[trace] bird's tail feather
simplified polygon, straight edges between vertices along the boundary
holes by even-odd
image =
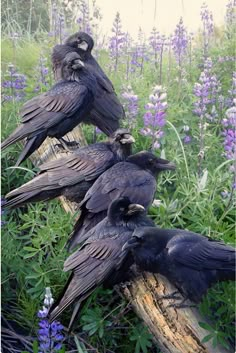
[[[28,138],[25,145],[17,161],[15,166],[18,166],[25,160],[35,151],[37,150],[46,138],[48,136],[44,133],[40,133],[35,136]]]
[[[3,150],[9,146],[23,139],[28,135],[26,134],[25,134],[22,126],[18,126],[13,133],[1,143],[1,149]]]

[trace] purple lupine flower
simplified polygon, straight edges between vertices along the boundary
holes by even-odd
[[[164,134],[163,129],[166,123],[167,97],[165,90],[160,86],[155,86],[153,92],[149,97],[150,102],[145,105],[146,112],[143,117],[144,127],[140,131],[141,134],[145,136],[150,136],[152,139],[152,149],[156,149],[160,148],[160,141]]]
[[[131,63],[130,61],[131,66],[130,71],[132,72],[136,72],[138,68],[141,75],[143,72],[144,62],[149,60],[149,58],[147,52],[147,48],[145,44],[137,44],[133,50],[132,49],[131,58]]]
[[[162,80],[162,67],[163,53],[165,49],[167,39],[165,35],[161,35],[156,29],[155,27],[154,27],[149,38],[149,43],[151,47],[151,53],[153,57],[154,64],[157,70],[158,66],[158,62],[159,64],[159,81],[161,84]]]
[[[79,15],[76,21],[77,22],[79,26],[79,30],[80,30],[89,34],[90,35],[92,35],[92,27],[90,21],[90,13],[88,5],[86,1],[85,0],[81,0],[80,2],[79,9]]]
[[[121,96],[123,98],[122,101],[123,104],[125,109],[127,121],[129,129],[133,129],[137,124],[138,104],[138,96],[134,94],[134,93],[131,87],[129,86],[128,86]]]
[[[178,64],[179,68],[181,68],[183,59],[185,56],[187,52],[188,41],[188,37],[186,28],[184,26],[182,17],[181,16],[179,23],[178,23],[174,32],[174,34],[172,37],[172,47],[176,60]]]
[[[133,49],[132,48],[131,54],[130,71],[133,73],[137,71],[139,68],[139,73],[142,74],[143,74],[144,62],[149,61],[148,50],[147,46],[146,46],[144,33],[141,28],[139,28],[138,37],[138,41]]]
[[[95,0],[93,0],[92,3],[92,8],[90,12],[92,13],[92,18],[90,18],[90,23],[91,31],[93,32],[93,36],[95,40],[96,45],[94,49],[93,50],[93,54],[96,59],[99,59],[100,49],[104,47],[105,36],[101,36],[101,34],[99,30],[99,26],[101,22],[102,18],[102,15],[101,10],[97,5]]]
[[[54,321],[50,324],[47,318],[48,312],[50,308],[54,301],[52,297],[51,290],[47,286],[44,301],[44,305],[42,310],[39,310],[37,316],[43,320],[39,320],[38,340],[41,353],[54,353],[58,351],[62,348],[62,342],[64,339],[64,335],[60,332],[63,330],[63,326],[58,321]]]
[[[189,135],[190,133],[190,127],[188,125],[184,125],[182,129],[185,134],[184,138],[183,136],[183,141],[186,145],[187,144],[191,143],[192,139],[193,138]]]
[[[230,171],[233,175],[232,189],[231,193],[235,190],[236,186],[236,98],[234,101],[234,106],[233,106],[226,111],[226,116],[222,121],[223,130],[222,135],[224,138],[223,144],[224,148],[224,155],[226,159],[232,160],[232,162],[229,168]],[[230,194],[229,192],[227,196],[226,193],[222,197],[226,197]]]
[[[58,7],[56,2],[52,2],[52,11],[51,15],[52,21],[50,31],[48,34],[50,37],[54,37],[55,42],[59,41],[59,42],[61,45],[63,40],[68,34],[66,30],[66,26],[65,17],[63,13],[63,9]]]
[[[2,87],[4,88],[3,93],[3,101],[10,101],[12,100],[19,101],[23,99],[25,95],[24,89],[27,87],[26,82],[26,76],[17,72],[16,67],[12,64],[11,63],[8,65],[8,69],[5,75],[4,75],[6,79],[2,81]]]
[[[234,71],[232,75],[232,85],[230,90],[228,91],[229,95],[229,101],[228,99],[229,106],[230,108],[233,104],[233,102],[236,95],[236,71]]]
[[[213,106],[216,103],[217,97],[221,89],[220,85],[215,75],[212,74],[212,62],[209,57],[204,64],[204,69],[200,75],[199,82],[194,84],[194,93],[197,99],[194,104],[194,113],[199,117],[200,123],[199,121],[200,135],[200,146],[199,159],[198,172],[200,176],[201,171],[201,167],[202,161],[204,157],[204,148],[205,132],[207,124],[205,120],[214,121],[215,118]]]
[[[183,138],[183,142],[186,144],[187,144],[191,143],[192,139],[191,136],[187,135]]]
[[[236,61],[236,57],[232,56],[227,56],[221,57],[222,56],[218,57],[218,62],[221,63],[228,62],[232,62],[230,61],[234,62]]]
[[[236,18],[236,0],[229,0],[226,6],[226,24],[229,28],[230,27],[234,24],[235,24]]]
[[[109,46],[110,56],[113,61],[114,65],[114,70],[117,71],[119,59],[123,51],[124,45],[126,41],[126,37],[124,32],[122,32],[122,26],[119,12],[117,12],[114,22],[113,21],[112,31],[114,35],[110,38],[109,42]]]
[[[228,109],[227,110],[225,114],[227,116],[222,120],[222,124],[224,128],[223,132],[224,140],[224,146],[225,152],[224,154],[227,159],[231,159],[235,161],[236,159],[236,105],[235,105]],[[236,99],[235,102],[236,104]]]
[[[203,27],[203,50],[204,58],[206,58],[208,54],[209,44],[211,36],[213,32],[214,27],[213,24],[213,17],[212,13],[208,8],[208,7],[204,2],[203,5],[202,4],[200,14]]]
[[[217,97],[221,89],[219,82],[217,79],[216,75],[212,74],[212,61],[209,57],[204,64],[204,69],[200,75],[199,82],[194,84],[194,93],[197,98],[196,102],[194,104],[195,110],[194,108],[194,113],[200,117],[202,116],[206,117],[206,114],[208,114],[207,117],[210,121],[214,119],[214,115],[211,115],[211,111],[212,105],[216,104]]]
[[[37,92],[41,90],[45,87],[48,87],[49,83],[49,77],[48,79],[49,74],[49,70],[47,66],[46,67],[47,59],[47,58],[40,56],[38,65],[36,68],[36,80],[37,84],[34,89],[34,92]]]

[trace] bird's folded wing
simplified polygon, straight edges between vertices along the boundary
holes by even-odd
[[[125,163],[121,162],[112,167],[100,176],[89,190],[85,196],[83,203],[86,203],[86,207],[90,212],[97,213],[107,209],[111,201],[119,197],[125,196],[129,197],[132,202],[139,203],[145,207],[148,207],[152,200],[156,187],[156,182],[152,175],[144,171],[137,168],[133,165],[129,163]]]
[[[188,234],[181,234],[181,231],[180,234],[175,236],[168,244],[168,252],[169,256],[177,262],[197,270],[201,270],[206,269],[213,270],[222,269],[226,270],[227,268],[232,269],[232,263],[235,263],[235,249],[220,242],[211,240],[198,235],[193,239],[192,233]]]
[[[106,263],[105,260],[117,258],[117,260],[120,256],[122,245],[130,235],[130,232],[124,232],[122,235],[116,234],[111,237],[111,234],[104,239],[89,239],[83,244],[81,248],[74,253],[65,261],[64,266],[64,271],[75,270],[77,274],[79,274],[83,276],[87,274],[98,266],[102,266],[101,269],[103,268],[102,262]],[[116,260],[113,265],[116,267]],[[91,262],[90,266],[87,265]],[[88,260],[93,259],[94,261]]]
[[[22,109],[21,113],[22,119],[22,123],[30,123],[38,129],[41,127],[45,128],[49,128],[58,123],[66,116],[71,116],[77,111],[78,111],[83,104],[86,97],[88,93],[88,90],[86,86],[79,84],[75,82],[62,82],[57,84],[48,92],[36,97],[25,103]]]
[[[105,170],[110,167],[113,163],[113,156],[112,152],[106,151],[108,152],[92,150],[94,151],[84,151],[78,154],[73,153],[67,156],[51,162],[48,162],[40,166],[41,173],[47,172],[51,175],[50,179],[59,178],[59,186],[67,186],[72,185],[79,182],[83,180],[88,181],[95,179]]]

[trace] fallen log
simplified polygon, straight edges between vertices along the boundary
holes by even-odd
[[[163,353],[233,353],[233,350],[227,350],[221,346],[213,347],[211,341],[202,343],[203,339],[209,332],[200,327],[198,323],[205,320],[200,315],[197,309],[193,308],[180,309],[176,309],[168,306],[172,303],[172,300],[158,300],[158,296],[166,295],[172,293],[175,289],[166,278],[162,276],[145,273],[140,274],[134,269],[135,278],[127,285],[119,290],[126,299],[130,300],[134,310],[137,314],[145,323],[153,335],[153,338]],[[60,157],[60,153],[57,152],[55,148],[56,140],[48,138],[39,149],[33,154],[31,159],[34,164],[38,165],[46,161]],[[72,132],[65,136],[66,140],[79,142],[81,146],[87,145],[81,127],[78,127]],[[67,212],[75,213],[75,206],[61,197],[61,201],[64,208]]]

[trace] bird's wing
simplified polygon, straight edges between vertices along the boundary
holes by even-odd
[[[125,113],[123,107],[120,102],[112,86],[109,81],[104,78],[100,75],[96,75],[96,79],[98,84],[96,94],[95,96],[93,109],[90,114],[91,121],[97,125],[104,133],[109,134],[113,132],[119,128],[119,120],[125,117]]]
[[[120,256],[122,245],[129,239],[127,234],[120,240],[117,236],[112,238],[99,240],[93,242],[87,243],[79,250],[78,250],[67,259],[64,265],[64,271],[73,270],[73,272],[61,296],[59,301],[56,302],[50,314],[50,319],[53,320],[71,304],[76,300],[80,302],[87,298],[94,290],[111,276],[113,272],[117,270],[121,265],[127,254],[124,253],[122,259]]]
[[[53,183],[54,178],[59,179],[58,182],[61,187],[72,185],[79,182],[83,180],[88,181],[96,179],[100,174],[113,165],[114,161],[114,156],[112,152],[108,149],[103,148],[94,146],[89,146],[80,150],[76,153],[72,153],[55,161],[47,162],[40,166],[41,174],[46,172],[50,174],[50,179]]]
[[[22,123],[28,123],[32,125],[35,129],[44,128],[48,129],[59,123],[63,118],[72,116],[75,112],[79,110],[83,104],[85,104],[88,91],[87,87],[76,82],[71,82],[61,81],[55,85],[47,92],[41,95],[36,97],[25,103],[22,109],[21,113],[22,119]]]
[[[93,213],[97,213],[107,209],[111,201],[119,197],[126,196],[130,198],[131,202],[142,204],[145,208],[149,206],[153,199],[156,188],[156,180],[151,174],[130,163],[120,162],[109,169],[100,176],[86,194],[84,199],[80,205],[86,204],[86,209]]]
[[[201,270],[206,269],[213,270],[222,269],[226,270],[227,268],[232,269],[232,264],[235,263],[235,249],[222,243],[223,242],[215,241],[210,239],[194,233],[188,232],[182,235],[180,230],[180,233],[170,240],[167,245],[168,251],[168,255],[175,261],[184,265],[192,268],[196,270]]]
[[[127,230],[122,227],[116,227],[112,226],[110,227],[104,227],[103,231],[101,229],[102,235],[100,235],[98,230],[96,236],[91,237],[75,252],[65,261],[64,266],[64,271],[74,270],[79,276],[83,276],[87,275],[98,266],[100,266],[106,260],[113,258],[120,258],[121,250],[123,244],[131,235],[131,231]],[[113,266],[116,267],[117,266],[117,262],[114,262]],[[87,265],[91,262],[90,269]],[[94,259],[92,263],[90,259]]]

